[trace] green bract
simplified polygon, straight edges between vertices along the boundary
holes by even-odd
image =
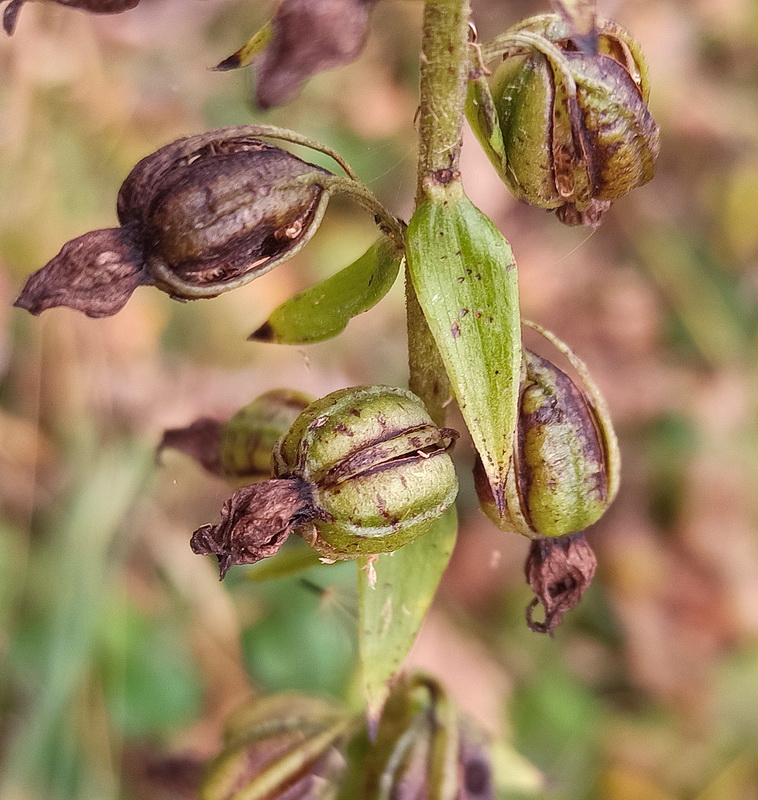
[[[600,22],[591,37],[578,37],[558,15],[548,14],[527,19],[483,49],[485,57],[502,54],[505,59],[494,75],[491,93],[481,76],[471,87],[468,116],[477,134],[513,195],[541,208],[555,210],[564,223],[597,226],[611,203],[652,178],[659,147],[658,129],[647,108],[649,90],[644,58],[637,43],[621,28],[612,22]]]
[[[576,384],[569,376],[549,361],[525,350],[523,377],[520,392],[518,424],[506,486],[506,508],[502,514],[498,512],[480,464],[475,471],[477,492],[485,512],[502,530],[512,530],[533,538],[557,537],[581,531],[598,520],[613,499],[618,487],[619,460],[616,439],[602,399],[591,383]]]

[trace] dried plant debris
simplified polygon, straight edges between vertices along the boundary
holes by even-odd
[[[575,607],[592,581],[597,565],[596,558],[582,533],[555,538],[533,540],[525,566],[526,578],[536,596],[529,605],[526,612],[527,622],[532,631],[551,634],[561,622],[565,613]],[[540,603],[544,606],[545,618],[543,622],[535,621],[532,616],[534,608]]]

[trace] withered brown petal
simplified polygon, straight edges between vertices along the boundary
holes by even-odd
[[[5,9],[3,16],[3,27],[7,35],[9,36],[13,34],[16,27],[18,15],[25,0],[12,0]]]
[[[592,581],[597,565],[596,558],[582,533],[552,538],[533,540],[525,566],[527,580],[536,596],[526,609],[527,622],[531,630],[550,634],[561,622],[565,613],[575,607]],[[545,610],[545,622],[538,622],[532,619],[533,608],[541,602]]]
[[[272,22],[273,32],[271,41],[259,60],[257,67],[258,79],[256,97],[261,108],[267,108],[285,103],[295,96],[306,79],[315,74],[353,61],[363,48],[368,30],[369,13],[376,0],[283,0]]]
[[[200,418],[187,427],[166,430],[157,449],[158,457],[165,448],[178,450],[194,459],[210,472],[218,475],[222,474],[220,449],[221,443],[222,425],[219,421],[208,418]]]
[[[137,287],[150,282],[140,249],[134,244],[129,227],[92,231],[66,243],[58,254],[42,268],[30,276],[14,305],[37,315],[48,308],[64,306],[80,311],[91,317],[103,317],[115,314],[122,308]]]
[[[95,13],[113,14],[134,8],[141,0],[52,0],[52,2],[69,7],[78,8]],[[26,0],[12,0],[6,8],[3,17],[3,28],[8,35],[12,35],[15,30],[18,14],[22,6]]]
[[[190,544],[195,554],[216,554],[222,580],[231,565],[253,564],[264,558],[275,555],[295,528],[306,521],[313,513],[310,491],[304,480],[296,477],[270,480],[240,488],[223,506],[221,511],[222,521],[217,525],[204,525],[193,533]]]

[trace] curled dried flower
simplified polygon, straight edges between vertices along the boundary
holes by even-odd
[[[94,13],[115,14],[134,8],[141,0],[47,0],[58,4],[84,10]],[[8,35],[12,35],[15,29],[19,12],[26,0],[11,0],[3,13],[3,28]]]
[[[525,566],[527,581],[536,595],[527,608],[526,615],[529,628],[536,632],[551,633],[561,622],[565,613],[575,607],[590,584],[596,569],[597,561],[583,534],[533,541]],[[544,606],[545,618],[543,622],[535,621],[532,616],[533,609],[540,603]]]
[[[222,521],[217,525],[206,525],[195,531],[191,539],[191,549],[197,554],[212,554],[218,557],[220,575],[222,579],[232,565],[251,564],[277,553],[291,533],[299,526],[309,521],[314,513],[308,485],[301,478],[281,479],[246,486],[236,491],[230,499],[224,503],[221,513]]]

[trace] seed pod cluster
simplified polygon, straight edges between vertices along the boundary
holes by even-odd
[[[177,299],[212,297],[251,281],[296,253],[314,235],[329,198],[324,186],[331,173],[246,133],[244,128],[229,128],[178,140],[138,162],[120,189],[117,206],[120,227],[90,232],[67,243],[56,257],[30,277],[15,304],[35,314],[54,306],[68,306],[94,317],[113,315],[122,308],[138,285],[153,284]]]
[[[193,534],[191,545],[196,553],[217,555],[222,576],[232,564],[252,563],[275,553],[292,532],[299,534],[322,555],[335,560],[392,551],[422,535],[455,500],[458,484],[449,450],[458,435],[456,431],[436,427],[416,395],[397,387],[371,386],[339,390],[309,405],[274,447],[272,480],[240,488],[223,507],[221,524],[203,526]]]

